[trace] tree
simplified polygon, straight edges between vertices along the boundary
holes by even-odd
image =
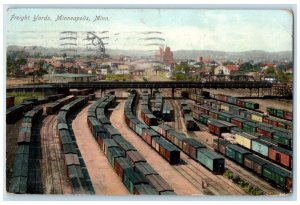
[[[275,72],[276,71],[274,67],[268,67],[265,72],[267,74],[274,74]]]
[[[29,55],[29,54],[23,51],[12,51],[7,54],[7,76],[14,75],[14,74],[19,72],[21,68],[21,65],[25,65],[27,63],[27,59]]]
[[[253,71],[253,66],[250,62],[246,62],[240,65],[240,71],[244,72],[248,72]]]

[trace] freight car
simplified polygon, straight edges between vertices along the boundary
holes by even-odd
[[[170,142],[175,145],[189,156],[207,168],[211,171],[216,174],[219,174],[224,172],[224,158],[217,154],[208,150],[205,145],[202,144],[194,139],[187,137],[184,133],[180,133],[176,131],[168,125],[162,124],[157,127],[158,132],[162,134],[162,136]],[[200,153],[203,156],[199,156]],[[199,151],[202,150],[203,148],[203,151]]]
[[[60,108],[74,100],[76,98],[72,95],[70,96],[68,96],[64,98],[58,100],[45,106],[46,113],[49,114],[47,115],[53,114],[60,109]]]
[[[292,112],[288,111],[289,110],[280,109],[272,107],[267,107],[267,112],[269,115],[284,119],[292,121],[291,120],[293,119],[293,115]]]
[[[184,114],[184,122],[187,130],[189,131],[198,130],[197,127],[198,129],[198,127],[194,120],[190,114]]]
[[[165,101],[164,106],[163,104],[162,117],[163,120],[168,122],[170,121],[174,121],[175,116],[174,114],[174,110],[170,103],[168,102],[170,101]]]
[[[208,128],[210,132],[218,136],[221,136],[222,133],[229,132],[229,130],[228,126],[225,125],[220,123],[219,121],[212,120],[208,120]]]

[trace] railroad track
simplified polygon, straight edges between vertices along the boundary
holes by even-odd
[[[229,169],[235,173],[238,173],[241,178],[254,185],[257,186],[268,195],[274,195],[283,193],[283,192],[276,188],[275,188],[268,183],[256,176],[250,172],[246,170],[239,165],[226,158],[225,159],[225,167]],[[196,121],[201,130],[205,130],[208,131],[208,128],[204,125]],[[197,138],[196,134],[193,132],[188,132],[189,135],[194,138]],[[209,147],[207,148],[209,148],[213,150],[213,147],[209,144],[204,141],[200,141],[203,143]]]
[[[209,171],[193,159],[188,156],[181,151],[181,160],[187,164],[182,165],[182,164],[174,166],[177,171],[189,181],[197,188],[209,195],[245,195],[246,193],[241,189],[222,176],[218,175],[215,175]],[[183,124],[179,106],[177,101],[173,100],[171,102],[174,109],[176,118],[175,121],[175,127],[174,125],[175,130],[179,130],[182,131]]]
[[[45,186],[44,191],[45,194],[63,194],[70,191],[65,191],[65,186],[69,186],[66,174],[66,171],[64,167],[64,160],[61,147],[60,146],[60,141],[57,135],[57,122],[56,115],[48,115],[44,120],[43,125],[41,131],[41,138],[43,158],[43,177]]]
[[[241,178],[255,186],[256,186],[262,190],[265,194],[270,195],[276,195],[283,194],[283,192],[276,188],[272,186],[271,186],[266,182],[260,178],[257,177],[252,174],[248,173],[244,173],[247,171],[242,168],[229,160],[226,159],[225,167],[233,172],[238,174]]]

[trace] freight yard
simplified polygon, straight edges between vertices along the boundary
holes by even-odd
[[[20,104],[7,109],[6,118],[6,147],[7,166],[6,173],[6,190],[11,193],[52,194],[142,195],[282,195],[292,192],[292,104],[288,101],[257,98],[249,99],[236,89],[236,97],[221,89],[198,89],[196,94],[193,89],[176,89],[174,97],[170,89],[119,89],[102,91],[91,89],[73,89],[66,93],[46,96],[42,99],[27,99]],[[7,102],[12,103],[9,97]]]

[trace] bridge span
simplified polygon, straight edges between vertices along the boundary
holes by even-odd
[[[228,81],[214,82],[206,82],[184,81],[123,81],[117,82],[111,81],[102,81],[98,82],[58,83],[36,84],[12,85],[6,87],[7,92],[20,91],[42,91],[51,89],[59,91],[64,91],[68,89],[82,89],[86,88],[101,89],[103,90],[108,89],[118,89],[122,88],[129,89],[144,89],[169,88],[173,89],[178,88],[212,88],[216,89],[235,88],[256,89],[263,88],[272,88],[272,83],[265,81],[244,81],[232,82]]]

